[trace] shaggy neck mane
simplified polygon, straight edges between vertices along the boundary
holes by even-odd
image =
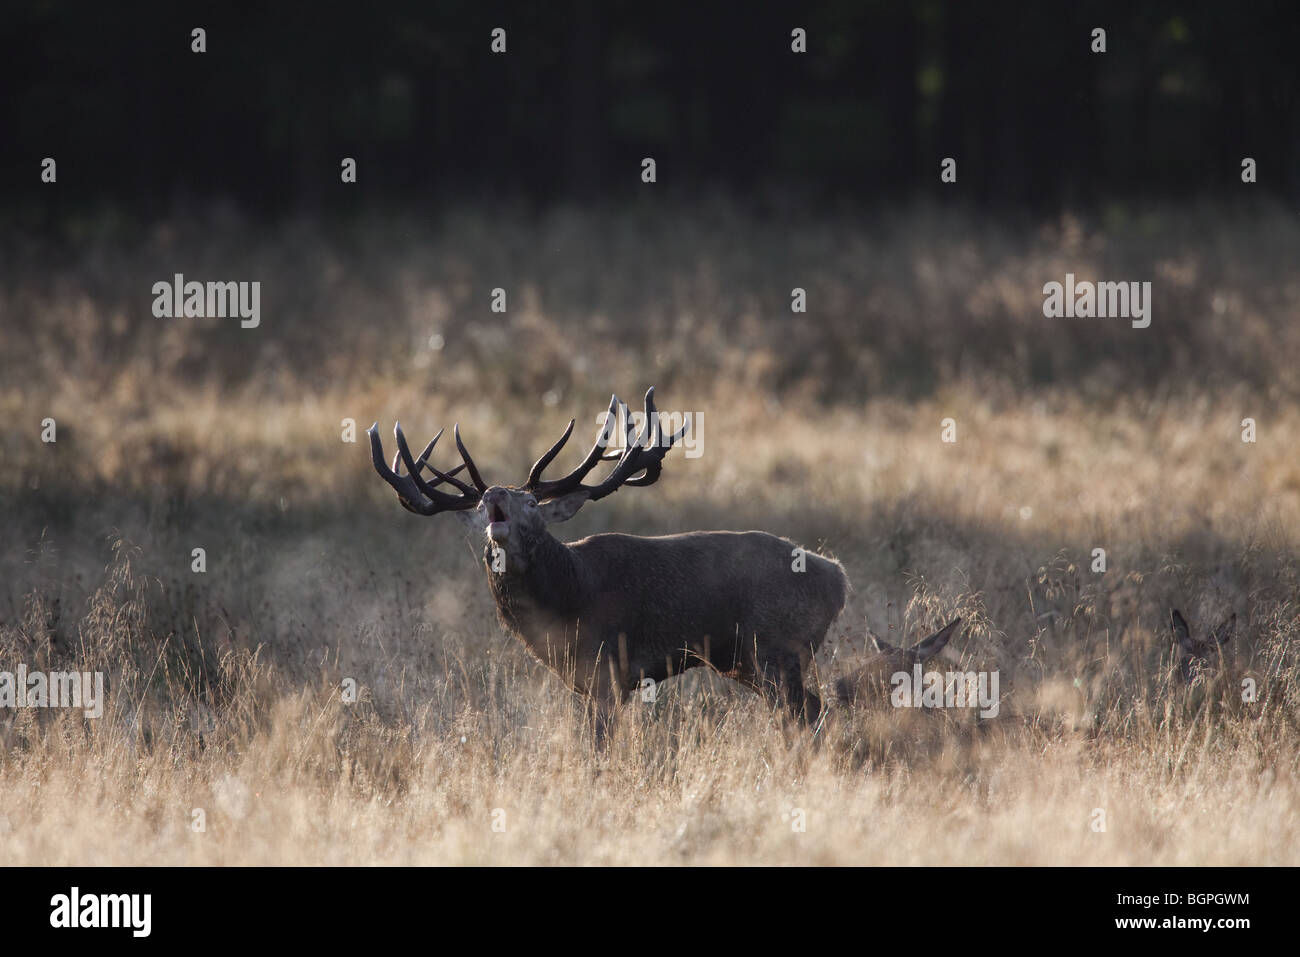
[[[508,558],[505,571],[499,574],[491,569],[491,545],[486,548],[485,555],[489,584],[503,621],[519,634],[527,634],[531,614],[541,611],[549,615],[577,618],[589,594],[588,577],[583,562],[573,549],[545,533],[532,543],[526,559],[526,568],[521,571],[512,568]]]

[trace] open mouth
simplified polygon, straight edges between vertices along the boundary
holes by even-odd
[[[499,504],[493,503],[488,506],[488,523],[487,530],[489,537],[495,541],[500,541],[509,537],[509,522],[505,511]]]

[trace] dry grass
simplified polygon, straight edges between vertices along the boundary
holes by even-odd
[[[689,215],[451,216],[439,229],[363,222],[333,235],[298,226],[259,232],[221,214],[199,227],[166,227],[119,244],[93,235],[62,251],[11,244],[0,279],[1,511],[11,545],[0,557],[0,669],[77,667],[109,674],[106,717],[0,711],[0,837],[10,863],[1297,863],[1300,844],[1300,680],[1297,676],[1300,472],[1289,438],[1300,433],[1293,264],[1300,232],[1282,213],[1164,212],[1105,223],[996,228],[922,209],[874,224],[760,222],[725,208]],[[396,419],[417,437],[456,417],[489,478],[515,481],[572,414],[594,415],[611,389],[629,397],[654,381],[663,408],[703,412],[704,456],[671,459],[660,484],[586,509],[563,534],[761,527],[837,555],[856,587],[838,637],[821,660],[823,683],[854,663],[867,628],[899,640],[961,613],[972,625],[948,650],[951,661],[1001,671],[1005,704],[998,720],[836,709],[813,742],[749,694],[713,680],[672,681],[656,705],[626,708],[608,752],[595,752],[577,702],[496,625],[484,584],[456,523],[408,516],[371,472],[362,446],[340,442],[340,420]],[[1240,622],[1228,669],[1260,677],[1266,701],[1243,713],[1207,691],[1170,688],[1169,606],[1203,627],[1234,610]],[[1042,319],[1040,285],[1066,273],[1156,282],[1156,313],[1150,330]],[[262,279],[263,325],[151,318],[149,286],[178,270],[198,279]],[[810,290],[811,315],[789,316],[792,285]],[[508,288],[510,312],[490,314],[487,289]],[[58,419],[58,443],[39,443],[43,417]],[[1239,441],[1244,416],[1259,420],[1257,444]],[[958,443],[940,442],[940,420],[957,419]],[[207,573],[189,571],[194,546],[207,549]],[[339,701],[347,677],[362,690],[357,704]],[[1095,547],[1107,549],[1106,574],[1089,570]]]

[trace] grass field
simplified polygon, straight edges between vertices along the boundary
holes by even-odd
[[[87,219],[56,244],[0,239],[0,521],[0,668],[104,671],[109,691],[101,720],[66,711],[0,709],[0,847],[11,864],[351,863],[1300,864],[1300,459],[1299,224],[1284,209],[1156,208],[1025,223],[922,207],[838,220],[745,214],[721,201],[692,209],[533,213],[511,209],[257,227],[228,209],[157,227]],[[628,705],[606,750],[595,749],[578,700],[498,626],[476,554],[452,519],[410,516],[370,468],[362,430],[400,418],[413,441],[457,420],[488,481],[516,483],[572,416],[592,423],[613,390],[633,403],[653,383],[662,409],[701,413],[703,456],[672,454],[653,489],[625,489],[559,528],[564,539],[609,529],[649,535],[708,528],[762,528],[839,558],[855,590],[818,667],[823,685],[861,660],[867,630],[899,644],[962,614],[970,626],[948,646],[946,665],[999,671],[1004,705],[998,718],[835,707],[814,739],[748,692],[709,676],[673,680],[654,705]],[[262,281],[262,325],[242,330],[237,320],[153,318],[151,285],[180,271],[190,279]],[[1153,322],[1043,318],[1041,285],[1065,276],[1153,282]],[[1171,606],[1202,632],[1235,611],[1239,623],[1219,683],[1183,689],[1172,678]],[[1229,692],[1242,674],[1257,679],[1263,700],[1243,710]],[[793,287],[807,289],[808,313],[790,313]],[[490,311],[492,288],[507,290],[507,312]],[[57,442],[41,442],[43,419],[56,420]],[[1242,419],[1256,420],[1257,442],[1242,442]],[[205,549],[206,572],[192,572],[192,549]]]

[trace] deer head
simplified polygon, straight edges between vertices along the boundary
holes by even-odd
[[[836,685],[837,698],[845,703],[854,704],[863,696],[875,692],[887,693],[892,675],[899,672],[911,672],[915,665],[938,655],[961,625],[962,619],[957,618],[942,629],[908,648],[896,647],[873,635],[876,653],[851,675],[839,680]]]
[[[1207,675],[1221,663],[1223,649],[1232,636],[1236,621],[1235,613],[1219,625],[1211,634],[1204,638],[1193,637],[1186,621],[1176,608],[1171,613],[1171,623],[1175,645],[1176,661],[1180,676],[1184,682],[1191,683],[1198,675]]]
[[[557,479],[545,480],[541,476],[571,437],[576,422],[572,418],[562,436],[534,463],[524,484],[517,486],[486,485],[461,439],[457,424],[453,435],[463,463],[443,473],[427,461],[443,431],[439,431],[417,459],[412,456],[398,422],[394,431],[397,448],[391,467],[386,464],[376,422],[368,431],[375,469],[396,492],[404,508],[422,516],[452,511],[471,534],[486,533],[489,551],[504,550],[507,569],[525,571],[539,546],[551,539],[547,526],[569,520],[587,501],[597,501],[624,486],[641,487],[656,483],[661,473],[663,456],[685,435],[686,427],[665,437],[661,432],[652,386],[646,393],[643,426],[638,434],[626,405],[613,395],[599,434],[583,461],[571,472]],[[601,460],[617,460],[608,474],[597,485],[584,484],[584,479]],[[619,419],[625,423],[623,449],[608,449]],[[466,471],[471,485],[455,476]],[[426,468],[432,481],[421,475]]]

